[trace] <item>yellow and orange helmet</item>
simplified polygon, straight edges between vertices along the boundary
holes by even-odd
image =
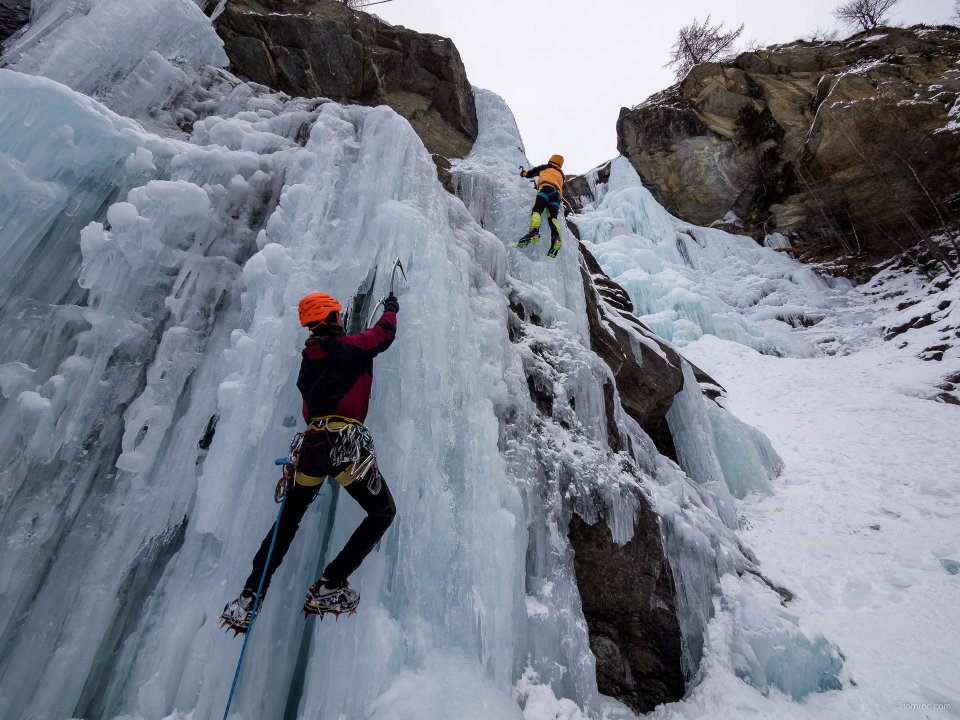
[[[561,155],[556,154],[550,157],[549,162],[558,166],[558,167],[562,167],[564,159]]]
[[[342,307],[334,298],[324,293],[311,293],[301,300],[298,307],[301,326],[305,327],[313,323],[326,324],[336,324]]]

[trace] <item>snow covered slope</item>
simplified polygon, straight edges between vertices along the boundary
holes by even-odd
[[[707,336],[684,348],[684,354],[713,375],[728,391],[726,407],[764,430],[787,465],[773,495],[752,495],[740,507],[748,523],[740,534],[756,549],[765,571],[798,594],[791,607],[805,623],[813,622],[844,650],[846,678],[842,692],[810,696],[802,706],[751,697],[717,671],[682,705],[662,709],[658,716],[737,718],[754,715],[825,718],[955,717],[960,710],[960,679],[955,658],[960,636],[960,454],[960,409],[955,387],[960,380],[960,293],[945,275],[932,281],[890,268],[853,292],[849,309],[804,332],[811,340],[830,338],[840,353],[811,360],[768,357],[735,343]],[[704,666],[714,668],[712,655],[726,653],[728,627],[716,622]],[[929,315],[932,323],[883,341],[885,331]],[[926,348],[953,345],[937,361]],[[750,609],[733,607],[732,614]]]

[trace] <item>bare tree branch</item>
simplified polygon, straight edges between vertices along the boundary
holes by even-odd
[[[825,42],[838,40],[839,34],[838,29],[833,28],[818,26],[805,37],[812,42]]]
[[[833,14],[842,25],[867,31],[887,23],[895,7],[899,4],[902,0],[850,0],[834,9]]]
[[[679,31],[677,39],[670,52],[670,61],[663,67],[673,67],[678,80],[683,78],[695,65],[725,58],[732,53],[734,46],[744,29],[744,24],[735,30],[723,33],[723,23],[715,27],[710,27],[710,14],[701,24],[695,18],[691,25],[684,27]]]
[[[351,9],[355,10],[359,10],[370,6],[382,4],[392,0],[338,0]]]

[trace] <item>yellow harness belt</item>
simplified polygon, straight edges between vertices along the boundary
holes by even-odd
[[[349,417],[332,414],[313,418],[312,419],[304,432],[315,432],[328,431],[339,432],[349,425],[363,425],[359,421]]]
[[[340,432],[350,425],[362,426],[361,422],[349,417],[332,414],[311,419],[304,433],[319,432]],[[359,461],[351,464],[334,478],[343,487],[348,486],[364,473],[369,467],[369,458],[364,458]],[[312,487],[322,484],[328,476],[320,477],[315,477],[304,474],[298,469],[295,476],[295,483],[308,487]]]

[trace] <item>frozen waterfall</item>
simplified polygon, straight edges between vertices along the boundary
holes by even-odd
[[[238,592],[273,515],[274,462],[301,423],[296,382],[303,336],[295,310],[301,296],[320,289],[341,299],[356,328],[385,290],[392,260],[401,257],[410,280],[401,286],[398,340],[378,361],[369,420],[384,473],[398,504],[398,520],[351,581],[362,595],[359,615],[341,623],[304,621],[299,613],[305,590],[358,523],[362,511],[329,484],[308,511],[251,635],[231,718],[605,718],[632,717],[628,708],[599,694],[567,533],[571,513],[608,525],[617,544],[629,541],[640,506],[655,508],[676,586],[687,680],[695,682],[718,615],[729,620],[737,645],[725,667],[762,689],[824,690],[810,676],[836,677],[839,662],[822,636],[807,641],[780,606],[717,501],[725,489],[689,476],[660,453],[615,397],[612,422],[625,447],[612,451],[604,391],[612,372],[591,349],[579,252],[569,227],[558,259],[549,260],[543,245],[517,250],[534,192],[515,168],[529,164],[510,111],[496,94],[476,90],[481,133],[472,153],[453,167],[458,198],[442,190],[431,158],[409,124],[392,110],[290,98],[224,73],[222,49],[205,16],[190,2],[35,2],[32,25],[5,57],[0,74],[0,534],[0,597],[8,610],[0,619],[0,715],[6,718],[220,718],[241,645],[215,621],[224,603]],[[617,224],[646,222],[654,244],[678,232],[666,214],[625,180],[612,179],[605,202],[619,202],[613,215],[578,221],[601,258]],[[806,352],[764,319],[733,320],[731,326],[783,352]],[[670,314],[670,325],[651,326],[677,341],[684,319]],[[635,299],[657,288],[619,279]],[[517,337],[511,307],[529,312]],[[545,408],[531,395],[536,384],[554,400]],[[728,474],[721,442],[714,461]],[[803,681],[776,668],[803,668]],[[708,242],[736,243],[713,230]]]
[[[841,291],[850,287],[849,281],[821,275],[772,248],[759,246],[752,238],[687,224],[671,216],[656,202],[626,158],[612,160],[609,180],[594,192],[598,199],[575,218],[583,240],[607,273],[629,293],[638,317],[659,335],[682,347],[707,333],[746,345],[766,354],[811,358],[817,352],[812,346],[790,333],[790,327],[819,320],[832,308],[845,303]]]

